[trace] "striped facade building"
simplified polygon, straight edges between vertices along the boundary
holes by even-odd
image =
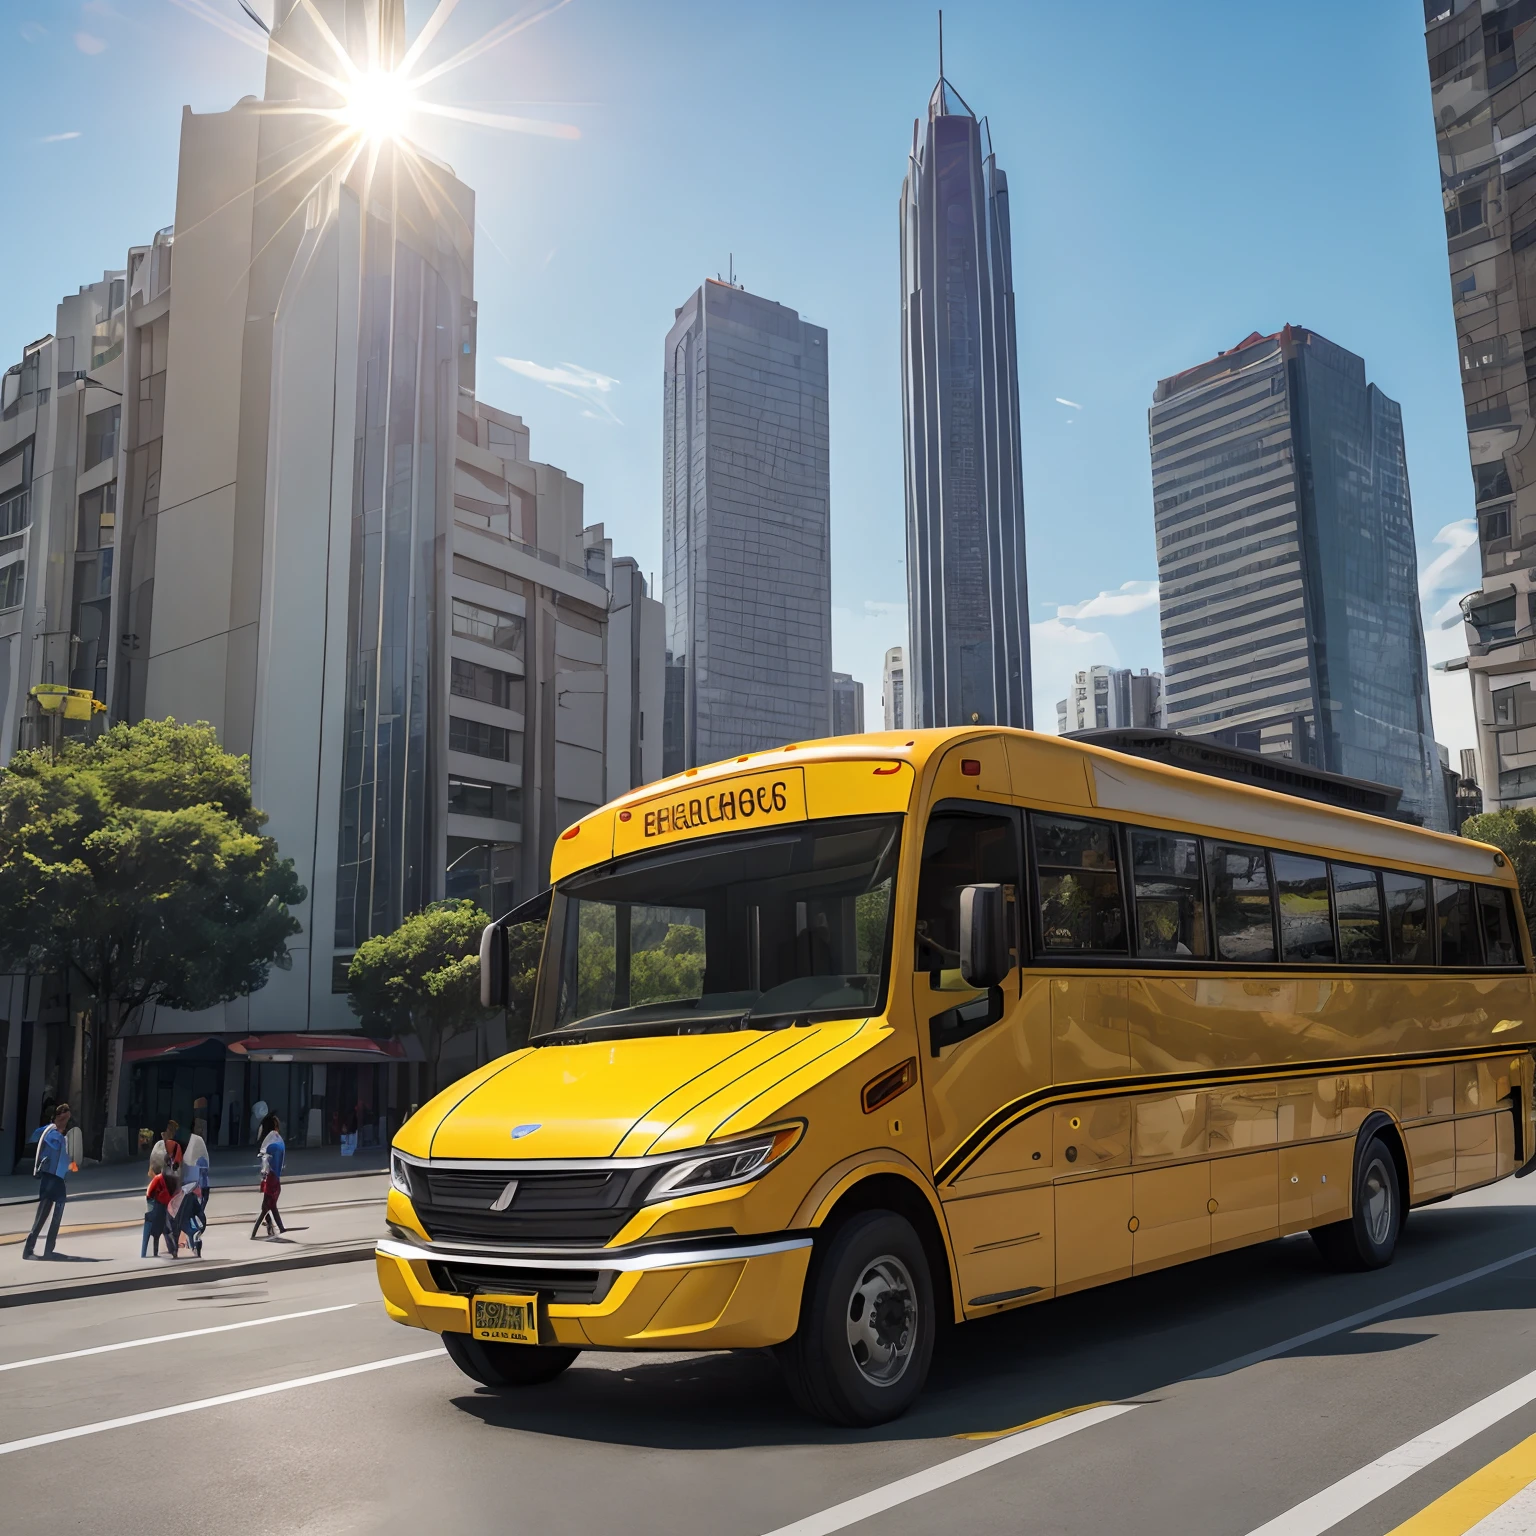
[[[1430,712],[1425,653],[1417,597],[1415,545],[1399,406],[1366,380],[1364,360],[1305,328],[1289,326],[1270,336],[1253,335],[1207,362],[1158,382],[1149,415],[1168,727],[1402,788],[1402,807],[1436,828],[1447,824]]]

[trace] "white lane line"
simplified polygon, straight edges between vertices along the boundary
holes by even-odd
[[[1180,1380],[1202,1380],[1231,1373],[1338,1333],[1354,1329],[1423,1300],[1431,1298],[1536,1257],[1536,1246],[1505,1258],[1423,1288],[1333,1322],[1197,1372]]]
[[[52,1432],[0,1444],[0,1456],[112,1430],[261,1397],[432,1358],[446,1358],[441,1349],[434,1349],[403,1355],[203,1399]]]
[[[1132,1411],[1136,1404],[1108,1404],[1026,1430],[974,1450],[768,1533],[767,1536],[826,1536],[1045,1445]]]
[[[1251,1532],[1248,1536],[1318,1536],[1512,1413],[1536,1400],[1535,1370],[1403,1444]]]
[[[332,1313],[357,1307],[359,1303],[348,1303],[191,1330],[187,1331],[137,1339],[17,1361],[0,1363],[0,1372],[64,1361],[150,1345],[244,1329],[285,1321]]]

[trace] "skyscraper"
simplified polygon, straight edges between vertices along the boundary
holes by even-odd
[[[926,128],[914,122],[913,144],[900,202],[903,397],[910,645],[908,649],[909,724],[930,727],[980,722],[1029,727],[1032,709],[1014,300],[1007,177],[996,165],[988,131],[945,78],[941,75],[929,101]]]
[[[786,307],[724,282],[708,281],[679,308],[665,345],[663,449],[663,587],[667,625],[665,772],[827,734],[832,725],[827,333]]]
[[[853,678],[851,674],[833,672],[832,677],[833,717],[831,735],[838,736],[864,733],[864,713],[863,684]]]
[[[1533,431],[1532,381],[1536,378],[1536,274],[1531,248],[1536,239],[1536,149],[1530,137],[1527,103],[1536,74],[1528,21],[1518,7],[1470,6],[1446,0],[1425,0],[1426,37],[1480,555],[1481,588],[1462,601],[1483,793],[1488,809],[1536,805],[1536,614],[1536,435]]]
[[[900,730],[906,728],[909,722],[905,693],[905,649],[901,645],[887,648],[884,659],[882,685],[883,725],[885,730]]]
[[[1159,729],[1167,727],[1163,674],[1143,668],[1139,674],[1128,668],[1115,668],[1102,664],[1076,671],[1069,696],[1057,702],[1057,734],[1096,729]]]
[[[1228,352],[1157,383],[1149,418],[1168,723],[1171,728],[1293,758],[1327,770],[1402,787],[1402,807],[1442,830],[1447,824],[1430,708],[1400,407],[1366,379],[1364,360],[1307,329],[1289,326],[1270,336],[1253,333]]]

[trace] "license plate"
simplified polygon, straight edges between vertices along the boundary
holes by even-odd
[[[537,1295],[474,1295],[472,1302],[471,1331],[474,1338],[485,1341],[538,1344]]]

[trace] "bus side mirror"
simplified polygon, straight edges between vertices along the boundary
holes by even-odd
[[[975,884],[963,887],[960,893],[960,970],[967,984],[980,990],[1000,985],[1012,968],[1007,932],[1005,891],[1001,884]]]
[[[483,929],[480,947],[480,996],[481,1006],[488,1009],[507,1006],[509,993],[508,976],[508,944],[506,927],[493,921]]]

